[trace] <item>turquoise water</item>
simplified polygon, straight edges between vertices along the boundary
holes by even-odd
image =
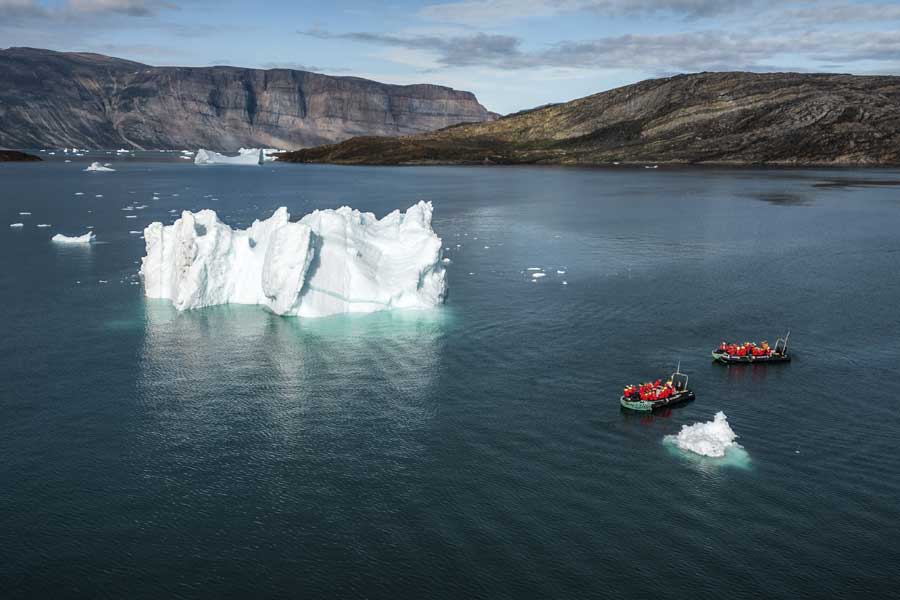
[[[563,597],[750,598],[889,597],[900,578],[900,478],[898,401],[894,392],[900,359],[900,187],[859,185],[857,180],[900,180],[899,171],[686,170],[588,170],[545,168],[346,168],[322,166],[201,167],[151,155],[115,160],[115,173],[83,173],[84,164],[0,165],[0,424],[0,581],[5,597],[260,597],[485,598]],[[136,273],[144,242],[128,232],[171,217],[169,210],[215,208],[226,223],[244,226],[284,204],[294,214],[346,204],[381,215],[423,199],[435,202],[435,228],[449,249],[449,302],[440,310],[307,320],[279,318],[254,307],[226,306],[179,314],[165,302],[144,300]],[[667,375],[680,360],[698,400],[655,416],[623,413],[617,399],[623,384]],[[744,451],[721,461],[687,455],[662,440],[685,425],[710,419],[724,410]],[[722,339],[773,339],[790,328],[795,360],[787,365],[730,368],[711,363],[709,352]],[[49,244],[52,233],[81,233],[93,224],[99,243],[87,248]],[[549,276],[533,283],[527,268],[543,267]],[[144,211],[120,211],[135,201],[149,206]]]

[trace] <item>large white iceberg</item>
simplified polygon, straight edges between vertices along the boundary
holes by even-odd
[[[254,222],[247,230],[236,230],[221,222],[213,210],[186,211],[170,226],[155,221],[144,230],[146,250],[141,269],[147,297],[170,299],[178,311],[228,303],[259,304],[280,315],[315,317],[344,313],[361,313],[395,309],[424,309],[442,304],[446,291],[445,270],[441,263],[442,242],[431,227],[433,207],[430,202],[420,202],[403,213],[395,211],[382,218],[345,207],[334,210],[317,210],[292,223],[287,208],[278,208],[269,219]]]
[[[98,162],[92,162],[92,164],[83,170],[89,172],[111,172],[116,170],[105,166]]]
[[[228,156],[212,151],[203,149],[199,149],[196,154],[194,159],[195,165],[260,165],[264,160],[264,152],[260,149],[241,149],[241,152],[236,156]]]
[[[56,243],[69,244],[89,244],[93,242],[95,238],[95,234],[93,232],[89,232],[80,236],[66,236],[62,234],[55,234],[50,240]]]
[[[713,421],[697,423],[690,425],[684,425],[679,433],[675,436],[667,436],[667,441],[673,442],[680,448],[703,456],[714,457],[724,457],[728,449],[734,447],[741,447],[734,441],[738,437],[733,431],[727,421],[726,415],[720,411],[714,417]]]

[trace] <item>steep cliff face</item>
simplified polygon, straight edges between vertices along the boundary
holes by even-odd
[[[275,147],[292,149],[340,141],[358,135],[394,136],[426,132],[458,123],[486,121],[497,117],[480,105],[472,93],[434,85],[394,86],[354,77],[337,77],[286,69],[264,70],[227,67],[192,68],[156,67],[95,54],[65,53],[24,48],[0,50],[0,147],[110,147],[162,148],[201,147],[230,151],[242,147]]]
[[[703,73],[650,80],[564,103],[506,116],[492,122],[451,127],[441,131],[398,138],[362,137],[337,144],[293,152],[282,159],[297,162],[330,162],[364,164],[476,163],[554,163],[561,164],[674,163],[812,165],[873,165],[900,164],[900,77],[781,73],[761,74],[735,72],[729,73]]]

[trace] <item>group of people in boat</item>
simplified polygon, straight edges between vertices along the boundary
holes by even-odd
[[[772,356],[773,352],[767,341],[763,341],[760,346],[750,342],[746,342],[742,345],[730,343],[722,342],[719,347],[719,351],[732,356],[743,357],[747,356],[760,357],[767,357]]]
[[[671,380],[667,381],[663,384],[660,379],[654,382],[650,382],[638,385],[630,385],[624,388],[623,396],[629,400],[635,400],[639,398],[642,401],[650,401],[650,402],[667,399],[677,393]]]

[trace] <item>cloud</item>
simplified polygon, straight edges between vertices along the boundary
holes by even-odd
[[[437,61],[440,65],[457,67],[490,64],[503,65],[522,55],[520,48],[521,41],[516,37],[505,35],[482,33],[449,36],[425,35],[400,36],[396,35],[366,32],[334,33],[318,29],[297,32],[303,35],[326,40],[338,39],[399,48],[437,53]]]
[[[0,0],[0,19],[6,22],[43,21],[63,21],[89,16],[94,17],[101,14],[135,17],[143,17],[154,16],[162,10],[178,10],[178,5],[162,0],[68,0],[62,4],[49,6],[37,0]]]
[[[551,16],[559,14],[588,11],[607,16],[642,16],[668,14],[689,18],[709,17],[729,13],[739,8],[761,3],[761,0],[644,0],[465,0],[457,2],[436,4],[425,7],[419,11],[419,16],[429,20],[475,26],[506,22],[518,19]]]
[[[6,21],[37,18],[45,18],[51,14],[47,9],[34,0],[0,0],[0,18]]]
[[[152,16],[156,14],[162,9],[177,9],[177,6],[169,2],[158,0],[69,0],[65,6],[66,11],[77,14],[108,13],[137,17]]]
[[[883,22],[900,20],[900,6],[893,4],[871,3],[863,3],[861,4],[837,4],[789,9],[783,11],[782,19],[795,26],[800,25],[842,25],[852,23],[877,22]]]
[[[900,32],[830,31],[760,35],[750,32],[734,33],[717,30],[651,35],[625,35],[578,41],[563,41],[538,49],[526,50],[522,40],[514,36],[480,33],[461,35],[397,35],[366,32],[334,33],[317,29],[300,33],[321,39],[337,39],[402,49],[405,64],[415,63],[409,52],[423,53],[431,59],[419,61],[444,68],[465,67],[485,67],[500,70],[515,70],[540,68],[579,69],[623,69],[660,74],[709,70],[742,70],[769,71],[783,69],[783,60],[798,62],[797,57],[822,63],[845,64],[865,61],[884,62],[900,60]]]

